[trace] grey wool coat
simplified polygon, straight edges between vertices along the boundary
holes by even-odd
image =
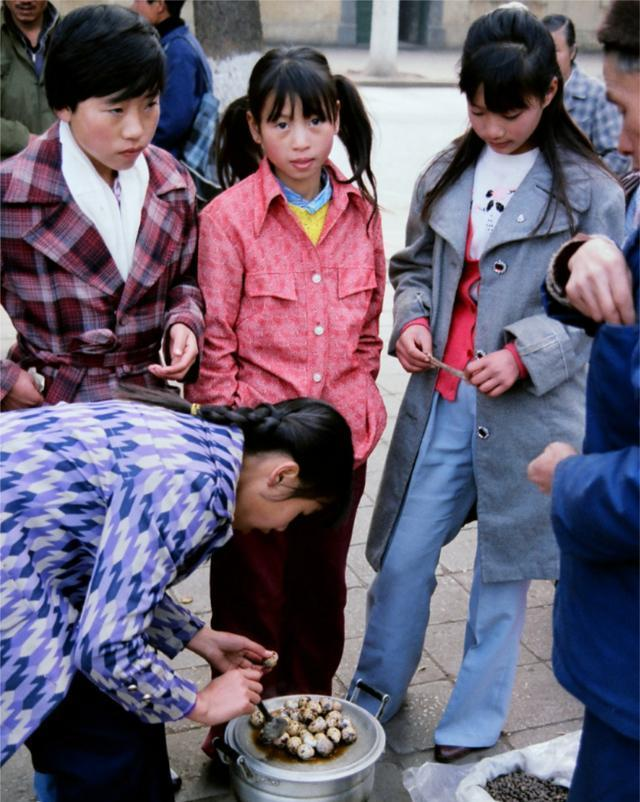
[[[481,279],[475,335],[475,352],[491,353],[513,340],[530,375],[497,399],[477,393],[476,438],[473,462],[477,492],[478,547],[484,581],[508,581],[529,578],[556,578],[558,570],[558,553],[550,522],[550,500],[525,478],[527,465],[552,440],[568,441],[579,449],[583,437],[585,376],[591,340],[581,331],[547,318],[542,306],[541,288],[551,256],[571,237],[569,218],[563,206],[555,203],[536,232],[551,191],[552,175],[541,153],[505,209],[480,260]],[[428,225],[420,217],[425,195],[443,172],[449,157],[445,152],[417,180],[406,230],[406,247],[390,260],[390,278],[394,288],[394,324],[389,349],[390,354],[404,325],[425,315],[430,320],[434,356],[442,356],[447,340],[457,288],[463,270],[468,217],[470,212],[474,172],[472,165],[432,208]],[[428,418],[437,372],[432,370],[412,375],[403,400],[389,450],[367,544],[367,559],[377,571],[396,522]],[[624,217],[623,195],[618,183],[590,163],[562,154],[569,201],[575,212],[577,232],[604,234],[619,242],[622,236]],[[424,510],[425,533],[429,526],[429,509]]]

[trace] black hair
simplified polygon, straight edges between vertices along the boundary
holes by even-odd
[[[565,40],[570,49],[576,44],[576,35],[573,21],[565,15],[561,14],[554,14],[543,17],[542,23],[551,34],[562,29]]]
[[[173,18],[179,18],[184,4],[185,0],[165,0],[165,5],[169,14]]]
[[[299,486],[291,492],[291,497],[315,499],[323,503],[322,518],[328,522],[338,520],[347,510],[350,502],[354,458],[351,431],[343,416],[327,403],[316,399],[296,398],[272,404],[261,404],[255,407],[236,407],[212,405],[193,405],[172,391],[154,390],[121,383],[117,394],[119,398],[162,406],[180,413],[195,414],[207,422],[220,425],[235,425],[243,430],[245,453],[255,455],[265,452],[283,452],[290,456],[299,466]]]
[[[491,112],[499,114],[527,107],[528,98],[544,99],[555,77],[559,90],[544,109],[533,139],[548,163],[552,176],[553,190],[536,228],[540,227],[552,208],[554,216],[559,202],[566,210],[574,234],[576,222],[567,195],[560,148],[569,151],[609,172],[596,154],[590,142],[568,115],[563,102],[563,81],[556,59],[554,42],[544,25],[522,5],[515,4],[495,9],[476,20],[469,29],[464,43],[458,87],[472,103],[479,88],[483,88],[485,105]],[[434,186],[426,195],[422,213],[426,221],[435,202],[478,158],[485,144],[470,127],[467,132],[453,142],[445,154],[451,156],[450,162]]]
[[[636,0],[613,0],[597,33],[598,40],[604,47],[605,53],[616,53],[621,69],[625,72],[637,72],[640,68],[639,64],[640,52],[640,3]]]
[[[293,105],[297,98],[301,101],[304,117],[314,116],[333,122],[340,116],[339,136],[346,148],[353,174],[345,183],[356,182],[363,196],[373,207],[372,218],[377,210],[377,194],[375,178],[370,163],[373,134],[371,123],[358,90],[352,82],[344,76],[332,74],[325,56],[312,47],[272,48],[258,60],[251,73],[247,95],[231,103],[218,124],[215,147],[218,173],[221,183],[225,188],[249,175],[258,168],[262,156],[260,147],[251,138],[245,112],[250,111],[257,123],[261,121],[268,98],[274,96],[268,119],[272,121],[278,117],[287,101]]]
[[[163,90],[165,76],[164,55],[157,32],[151,24],[131,10],[115,5],[89,5],[77,9],[64,16],[53,33],[46,62],[44,79],[47,99],[52,109],[57,110],[69,107],[73,112],[79,103],[90,98],[114,96],[117,102],[146,95],[154,96]]]

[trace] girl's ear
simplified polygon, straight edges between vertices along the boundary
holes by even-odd
[[[299,466],[294,460],[282,458],[284,459],[278,462],[270,471],[267,481],[267,487],[274,488],[296,479],[299,474]]]
[[[261,137],[258,125],[251,111],[247,111],[246,114],[248,127],[252,137],[254,141],[257,145],[262,145]]]
[[[550,104],[557,92],[559,86],[557,77],[554,76],[551,82],[543,100],[542,107],[545,108]]]
[[[339,99],[336,103],[336,117],[334,123],[334,133],[337,135],[340,129],[340,119],[341,105]]]
[[[55,115],[57,116],[59,120],[69,123],[71,121],[72,115],[71,109],[68,106],[62,109],[58,109],[54,110]]]

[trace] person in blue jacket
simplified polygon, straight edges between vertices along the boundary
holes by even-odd
[[[639,404],[640,397],[639,250],[638,187],[627,200],[627,236],[621,250],[601,236],[567,243],[552,262],[544,291],[548,313],[564,322],[581,327],[594,336],[587,386],[587,421],[583,452],[580,456],[566,443],[552,443],[529,466],[529,477],[542,491],[552,494],[552,521],[561,552],[561,572],[554,605],[553,669],[560,683],[585,704],[583,733],[568,802],[636,802],[640,797],[639,759],[640,617],[639,561],[640,501]],[[639,5],[636,0],[617,0],[611,6],[598,35],[605,48],[604,74],[609,98],[622,110],[624,121],[618,147],[622,153],[633,156],[635,170],[640,167],[640,92]]]
[[[159,34],[166,59],[166,83],[160,99],[160,119],[152,143],[168,151],[179,160],[183,158],[183,149],[204,94],[212,89],[213,84],[211,71],[202,47],[180,16],[185,0],[134,0],[132,8],[154,25]]]

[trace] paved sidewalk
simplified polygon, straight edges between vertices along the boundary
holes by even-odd
[[[367,70],[368,58],[368,47],[319,47],[327,57],[333,73],[345,74],[360,86],[397,86],[432,87],[457,86],[458,64],[462,50],[429,50],[418,47],[404,46],[398,50],[397,61],[397,71],[393,76],[383,77],[370,75]],[[578,61],[582,70],[590,75],[602,79],[602,56],[600,52],[579,52]]]

